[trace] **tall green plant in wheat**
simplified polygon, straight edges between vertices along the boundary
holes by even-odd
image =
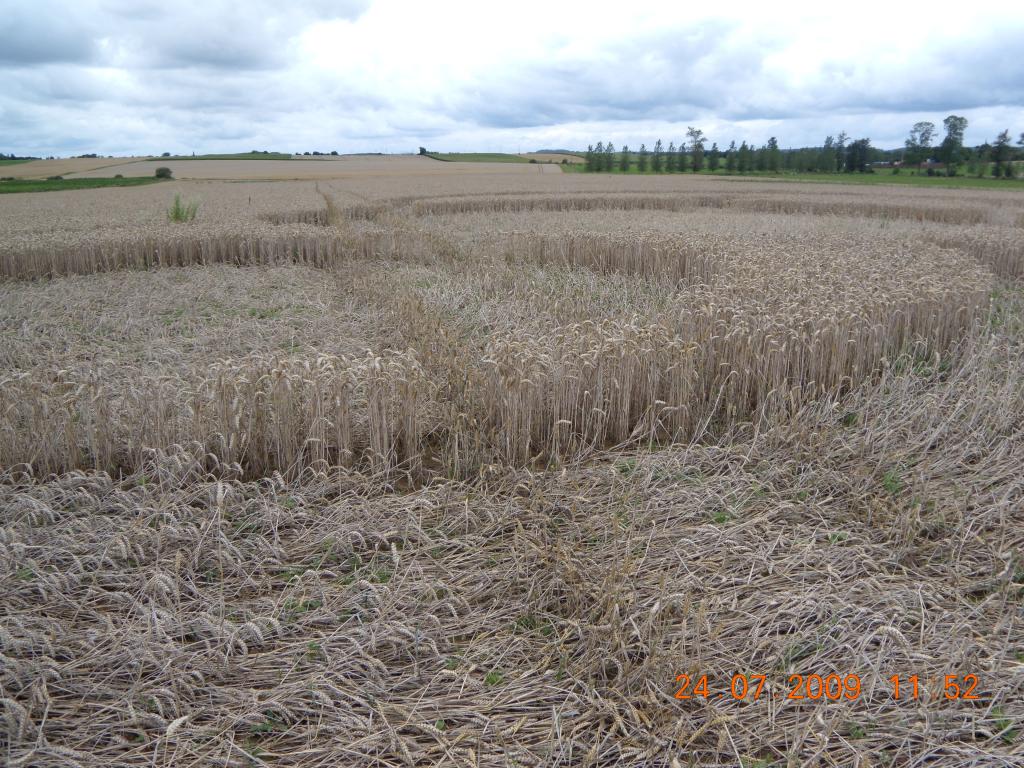
[[[173,222],[186,223],[194,220],[198,210],[198,202],[194,201],[186,203],[182,201],[181,196],[176,193],[173,205],[168,211],[168,219]]]

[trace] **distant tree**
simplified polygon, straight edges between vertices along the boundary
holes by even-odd
[[[338,156],[339,154],[337,150],[333,150],[329,153],[333,156]]]
[[[649,151],[647,150],[646,145],[642,143],[638,153],[637,164],[638,170],[642,173],[646,172],[648,168]]]
[[[784,167],[788,170],[792,170],[796,172],[812,172],[816,170],[818,158],[819,150],[815,148],[806,148],[794,149],[790,148],[783,153],[784,161]]]
[[[915,123],[911,130],[908,138],[905,142],[904,162],[908,164],[919,165],[930,157],[931,145],[935,130],[934,123],[923,121]]]
[[[963,137],[969,122],[966,117],[951,115],[944,119],[943,123],[946,131],[946,135],[939,148],[939,159],[945,164],[947,176],[955,176],[958,168],[963,159]]]
[[[854,170],[858,173],[868,173],[871,169],[871,139],[867,138],[859,138],[850,144],[851,151],[853,152],[853,162]]]
[[[770,137],[766,147],[766,160],[767,170],[776,174],[780,169],[781,161],[781,152],[779,148],[778,142],[775,137]]]
[[[717,143],[713,143],[712,146],[707,155],[708,161],[708,167],[710,171],[714,172],[718,170],[720,165],[721,152],[718,147]]]
[[[418,154],[420,155],[424,155],[428,154],[428,152],[426,148],[422,146],[421,145],[418,149]]]
[[[785,171],[789,171],[794,170],[799,171],[803,169],[800,166],[800,160],[799,153],[790,148],[785,151],[780,150],[782,159],[782,166]]]
[[[975,152],[970,155],[967,164],[967,175],[982,178],[986,173],[991,163],[992,153],[992,146],[987,142],[976,148]],[[999,178],[998,168],[994,175]]]
[[[585,163],[584,170],[587,172],[593,172],[595,169],[595,153],[593,145],[588,145],[585,155]]]
[[[748,173],[751,169],[752,161],[751,151],[746,142],[743,140],[737,152],[737,169],[740,174]]]
[[[170,157],[172,153],[168,152],[163,152],[161,155],[161,157]]]
[[[841,131],[836,138],[834,145],[835,158],[833,165],[833,172],[841,172],[845,170],[847,157],[846,156],[846,143],[849,138],[845,131]]]
[[[622,148],[620,162],[620,170],[625,173],[629,171],[631,162],[629,146],[624,144]]]
[[[768,151],[766,145],[763,145],[755,151],[755,155],[754,164],[757,171],[762,172],[767,170],[768,166]]]
[[[614,169],[615,148],[612,142],[608,142],[605,147],[605,154],[603,167],[606,172],[612,172]]]
[[[727,172],[732,173],[737,170],[737,149],[734,139],[730,144],[730,145],[725,154],[725,163]]]
[[[663,163],[664,159],[663,154],[663,147],[662,142],[659,138],[654,145],[651,157],[651,170],[656,173],[659,173],[663,171]]]
[[[166,167],[158,167],[155,172],[155,177],[161,179],[168,179],[172,178],[172,172],[170,168]]]
[[[993,174],[997,179],[1002,175],[1004,164],[1010,167],[1011,139],[1009,130],[1003,130],[997,137],[992,149],[992,158],[994,162]]]
[[[863,173],[869,171],[870,145],[870,139],[866,138],[862,138],[852,142],[849,146],[847,154],[846,169],[847,173],[858,172]]]
[[[703,165],[704,145],[707,139],[704,135],[702,130],[692,127],[688,127],[687,133],[690,155],[691,169],[695,173],[703,169]]]
[[[678,169],[677,160],[677,151],[674,142],[671,141],[666,152],[665,165],[666,171],[670,173],[674,172]]]
[[[816,168],[819,172],[826,173],[831,173],[835,172],[835,151],[833,138],[830,134],[826,138],[819,156]]]
[[[603,170],[604,162],[604,143],[600,141],[594,146],[594,171],[599,172]]]

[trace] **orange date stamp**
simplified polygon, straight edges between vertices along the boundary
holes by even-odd
[[[854,701],[860,699],[864,690],[860,676],[856,674],[839,675],[793,674],[786,677],[784,685],[768,685],[768,676],[763,674],[733,674],[728,686],[718,690],[713,690],[706,675],[692,676],[681,674],[676,677],[677,688],[673,697],[680,700],[703,698],[731,698],[737,700],[758,700],[764,698],[804,701]],[[929,700],[969,701],[981,699],[979,676],[972,674],[947,674],[935,682],[939,685],[928,685],[917,675],[897,675],[891,676],[873,690],[877,694],[880,688],[885,697],[895,701],[911,701],[925,698],[926,688],[930,691]]]

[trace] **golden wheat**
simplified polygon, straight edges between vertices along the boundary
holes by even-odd
[[[596,210],[661,211],[685,211],[703,208],[719,208],[740,211],[849,216],[890,219],[904,219],[959,224],[974,224],[989,221],[989,212],[984,208],[959,205],[927,206],[905,204],[899,205],[857,201],[833,201],[814,199],[789,199],[779,196],[760,197],[725,195],[653,196],[647,195],[612,196],[583,196],[561,195],[551,196],[473,198],[415,202],[411,208],[416,216],[429,216],[491,212],[519,212],[542,211],[577,212]]]
[[[777,418],[820,396],[836,396],[878,371],[882,362],[908,352],[924,358],[942,352],[985,312],[993,276],[968,257],[921,243],[850,231],[747,238],[735,235],[507,235],[496,258],[437,231],[416,229],[391,210],[392,228],[346,230],[305,240],[258,238],[243,241],[179,238],[173,246],[136,242],[140,260],[105,253],[60,265],[87,272],[113,268],[228,263],[247,265],[302,264],[344,275],[356,261],[396,260],[404,271],[424,263],[428,282],[444,290],[424,301],[405,285],[422,280],[397,272],[371,294],[385,306],[397,304],[398,329],[412,349],[399,358],[318,357],[303,379],[296,360],[249,357],[202,369],[173,368],[124,383],[98,364],[72,377],[58,366],[15,375],[4,382],[4,464],[31,463],[48,470],[136,468],[148,449],[195,443],[248,473],[294,472],[335,462],[387,472],[399,464],[460,475],[493,461],[519,465],[574,458],[623,442],[690,439],[713,425]],[[26,256],[25,269],[57,270],[57,264]],[[29,439],[36,422],[47,422],[42,442]],[[605,278],[579,281],[580,270]],[[519,262],[534,264],[537,272],[521,272]]]

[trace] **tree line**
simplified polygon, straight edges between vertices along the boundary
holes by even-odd
[[[962,172],[976,176],[1014,177],[1013,161],[1024,159],[1024,150],[1014,148],[1009,130],[1002,131],[993,142],[971,148],[965,147],[963,141],[968,122],[963,116],[951,115],[943,121],[944,137],[936,144],[936,126],[930,122],[915,122],[902,149],[884,150],[872,146],[869,137],[853,139],[844,131],[826,137],[821,146],[782,150],[775,136],[759,147],[742,140],[739,146],[733,140],[724,151],[714,141],[708,148],[708,139],[702,130],[688,126],[685,140],[665,146],[659,138],[650,148],[643,143],[634,151],[627,144],[618,149],[612,142],[601,142],[587,147],[584,170],[590,172],[636,172],[645,173],[704,172],[749,173],[753,172],[836,173],[870,173],[881,167],[898,174],[904,169],[935,175],[955,176]],[[1016,144],[1024,149],[1024,131]]]

